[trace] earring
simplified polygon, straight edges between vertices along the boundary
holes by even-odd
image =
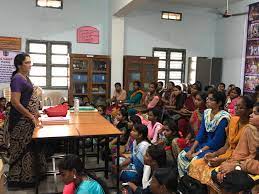
[[[76,175],[74,175],[73,178],[76,179]]]

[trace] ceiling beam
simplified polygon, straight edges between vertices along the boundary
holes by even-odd
[[[138,7],[143,4],[147,0],[112,0],[112,11],[113,15],[119,17],[123,17],[129,14],[130,12]]]

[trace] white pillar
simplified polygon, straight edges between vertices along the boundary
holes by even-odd
[[[112,28],[111,47],[111,91],[112,93],[114,89],[114,85],[116,82],[120,82],[123,86],[123,65],[124,45],[124,17],[122,17],[112,16]]]

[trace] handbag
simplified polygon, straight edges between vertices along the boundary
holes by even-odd
[[[59,105],[45,109],[44,111],[48,116],[49,117],[66,117],[67,113],[67,111],[69,108],[67,104],[65,103],[66,104],[61,105],[63,104]]]

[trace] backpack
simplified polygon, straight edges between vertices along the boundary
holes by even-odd
[[[180,180],[178,186],[178,193],[183,194],[208,194],[207,187],[206,185],[202,184],[197,180],[187,175],[184,175]]]

